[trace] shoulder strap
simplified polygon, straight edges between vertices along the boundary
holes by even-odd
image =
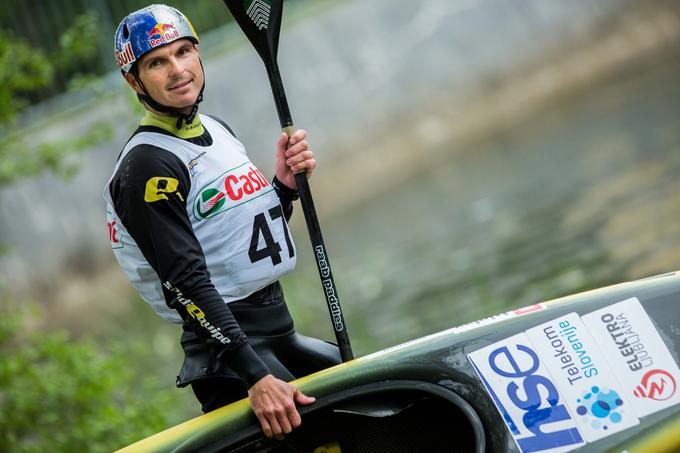
[[[234,132],[227,123],[215,115],[209,114],[205,115],[209,117],[220,124],[235,138],[237,138]]]

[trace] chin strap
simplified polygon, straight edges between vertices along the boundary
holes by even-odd
[[[182,123],[191,124],[195,118],[198,112],[198,105],[203,99],[203,93],[205,86],[205,73],[203,70],[202,60],[201,63],[201,68],[204,74],[204,80],[203,84],[190,113],[189,114],[185,114],[172,107],[161,104],[153,99],[148,93],[138,74],[136,66],[133,67],[130,71],[137,82],[140,86],[144,94],[137,93],[138,99],[152,108],[157,111],[170,114],[170,115],[178,117],[176,125],[177,130],[182,128]]]

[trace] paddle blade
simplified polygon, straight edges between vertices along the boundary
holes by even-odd
[[[279,36],[283,4],[283,0],[224,0],[226,5],[241,28],[266,64],[275,63],[277,56]]]

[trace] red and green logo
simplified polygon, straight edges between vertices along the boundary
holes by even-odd
[[[261,172],[250,163],[247,162],[229,170],[205,186],[200,191],[194,202],[193,209],[196,219],[203,220],[222,212],[251,201],[274,189]]]
[[[208,188],[201,192],[197,200],[196,207],[196,214],[202,219],[206,219],[221,209],[225,203],[225,193],[213,188]]]

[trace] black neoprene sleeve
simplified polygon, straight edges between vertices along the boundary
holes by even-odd
[[[232,313],[211,282],[203,251],[193,231],[186,207],[186,202],[190,188],[190,180],[187,168],[175,154],[151,145],[139,145],[131,150],[123,159],[110,185],[110,190],[115,209],[125,227],[136,242],[145,258],[156,272],[162,283],[166,304],[179,312],[182,317],[205,342],[212,346],[220,357],[224,357],[231,368],[240,375],[249,387],[270,372],[266,365],[249,345],[245,335],[234,318]]]

